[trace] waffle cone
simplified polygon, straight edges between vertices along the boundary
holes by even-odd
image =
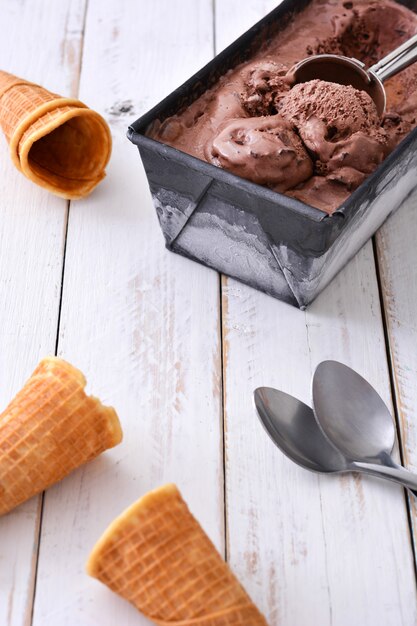
[[[87,564],[87,573],[101,581],[132,604],[151,620],[161,626],[267,626],[266,621],[228,567],[187,507],[175,485],[167,485],[145,495],[114,520],[94,548]]]
[[[94,458],[108,448],[115,446],[121,441],[122,433],[118,418],[113,408],[103,406],[98,399],[86,395],[84,389],[86,381],[81,372],[68,363],[56,357],[49,357],[42,360],[28,381],[0,416],[0,516],[62,479],[77,467]]]
[[[111,137],[108,125],[100,115],[76,99],[64,98],[41,87],[10,74],[0,71],[0,124],[9,144],[11,157],[16,167],[29,179],[55,194],[68,199],[76,199],[86,196],[105,177],[105,169],[111,154]]]

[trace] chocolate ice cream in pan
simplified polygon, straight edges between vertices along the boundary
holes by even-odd
[[[167,98],[131,126],[128,135],[141,154],[167,247],[301,308],[308,305],[417,185],[417,65],[410,66],[386,82],[387,112],[381,119],[370,96],[352,87],[316,80],[293,86],[286,73],[296,63],[310,54],[334,53],[359,59],[369,66],[417,32],[417,0],[407,2],[354,0],[346,3],[341,0],[286,0]]]

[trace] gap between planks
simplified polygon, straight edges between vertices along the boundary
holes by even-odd
[[[67,245],[69,217],[70,213],[71,201],[68,199],[67,204],[65,218],[65,228],[62,257],[62,267],[60,287],[58,311],[54,354],[58,357],[61,315],[65,273],[65,266]],[[39,516],[39,523],[37,531],[37,545],[34,569],[34,579],[31,606],[29,607],[30,613],[29,624],[32,626],[34,617],[34,611],[37,588],[37,580],[42,532],[43,513],[44,509],[45,492],[43,492],[41,498]],[[85,0],[85,4],[80,37],[79,52],[79,60],[76,73],[73,80],[73,88],[74,92],[70,96],[78,98],[82,66],[85,32],[89,1]]]
[[[225,403],[225,395],[226,391],[225,382],[225,363],[224,326],[223,293],[223,286],[228,277],[218,272],[219,282],[219,328],[219,332],[221,387],[220,393],[221,401],[221,422],[223,475],[223,511],[224,519],[223,523],[224,531],[224,558],[227,563],[228,559],[228,544],[229,546],[228,533],[227,500],[227,474],[226,451],[226,426]],[[216,6],[217,0],[212,0],[212,26],[213,48],[213,58],[217,53],[216,20]]]
[[[384,335],[387,364],[388,369],[393,410],[394,414],[393,417],[395,424],[401,465],[404,465],[404,445],[401,428],[399,413],[399,400],[395,383],[395,376],[393,360],[391,349],[391,341],[388,327],[387,312],[385,306],[384,292],[381,272],[380,261],[378,255],[378,249],[376,241],[376,234],[372,238],[372,244],[379,299]],[[417,586],[417,572],[416,549],[413,530],[413,519],[410,498],[414,497],[409,494],[407,489],[403,488],[408,520],[411,549],[413,554],[414,570]]]

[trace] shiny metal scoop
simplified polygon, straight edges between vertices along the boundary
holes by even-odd
[[[361,471],[400,482],[411,490],[417,490],[417,476],[394,462],[391,455],[395,440],[395,426],[389,410],[375,389],[355,371],[343,364],[336,361],[324,361],[318,365],[314,373],[312,385],[312,396],[315,417],[323,433],[329,441],[334,446],[346,457],[353,460],[353,465]]]
[[[353,58],[330,54],[317,55],[311,56],[297,63],[289,72],[292,80],[296,83],[301,83],[316,79],[347,85],[351,85],[356,88],[367,92],[374,101],[380,116],[384,114],[386,106],[386,92],[383,84],[385,80],[417,61],[417,34],[409,39],[374,65],[367,70],[363,63]]]
[[[351,471],[360,472],[395,481],[407,487],[411,490],[417,489],[417,478],[399,466],[384,466],[377,464],[357,463],[333,446],[323,433],[316,420],[312,409],[294,397],[276,389],[267,387],[259,387],[254,392],[254,398],[255,406],[261,422],[269,435],[274,442],[287,457],[302,467],[311,471],[321,473],[345,473]]]

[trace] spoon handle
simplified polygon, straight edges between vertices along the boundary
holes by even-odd
[[[417,498],[417,475],[396,464],[392,467],[376,464],[366,463],[355,461],[350,465],[353,471],[357,470],[377,477],[390,480],[400,484],[409,489]]]
[[[383,82],[417,60],[417,33],[374,65],[368,70],[375,74]]]

